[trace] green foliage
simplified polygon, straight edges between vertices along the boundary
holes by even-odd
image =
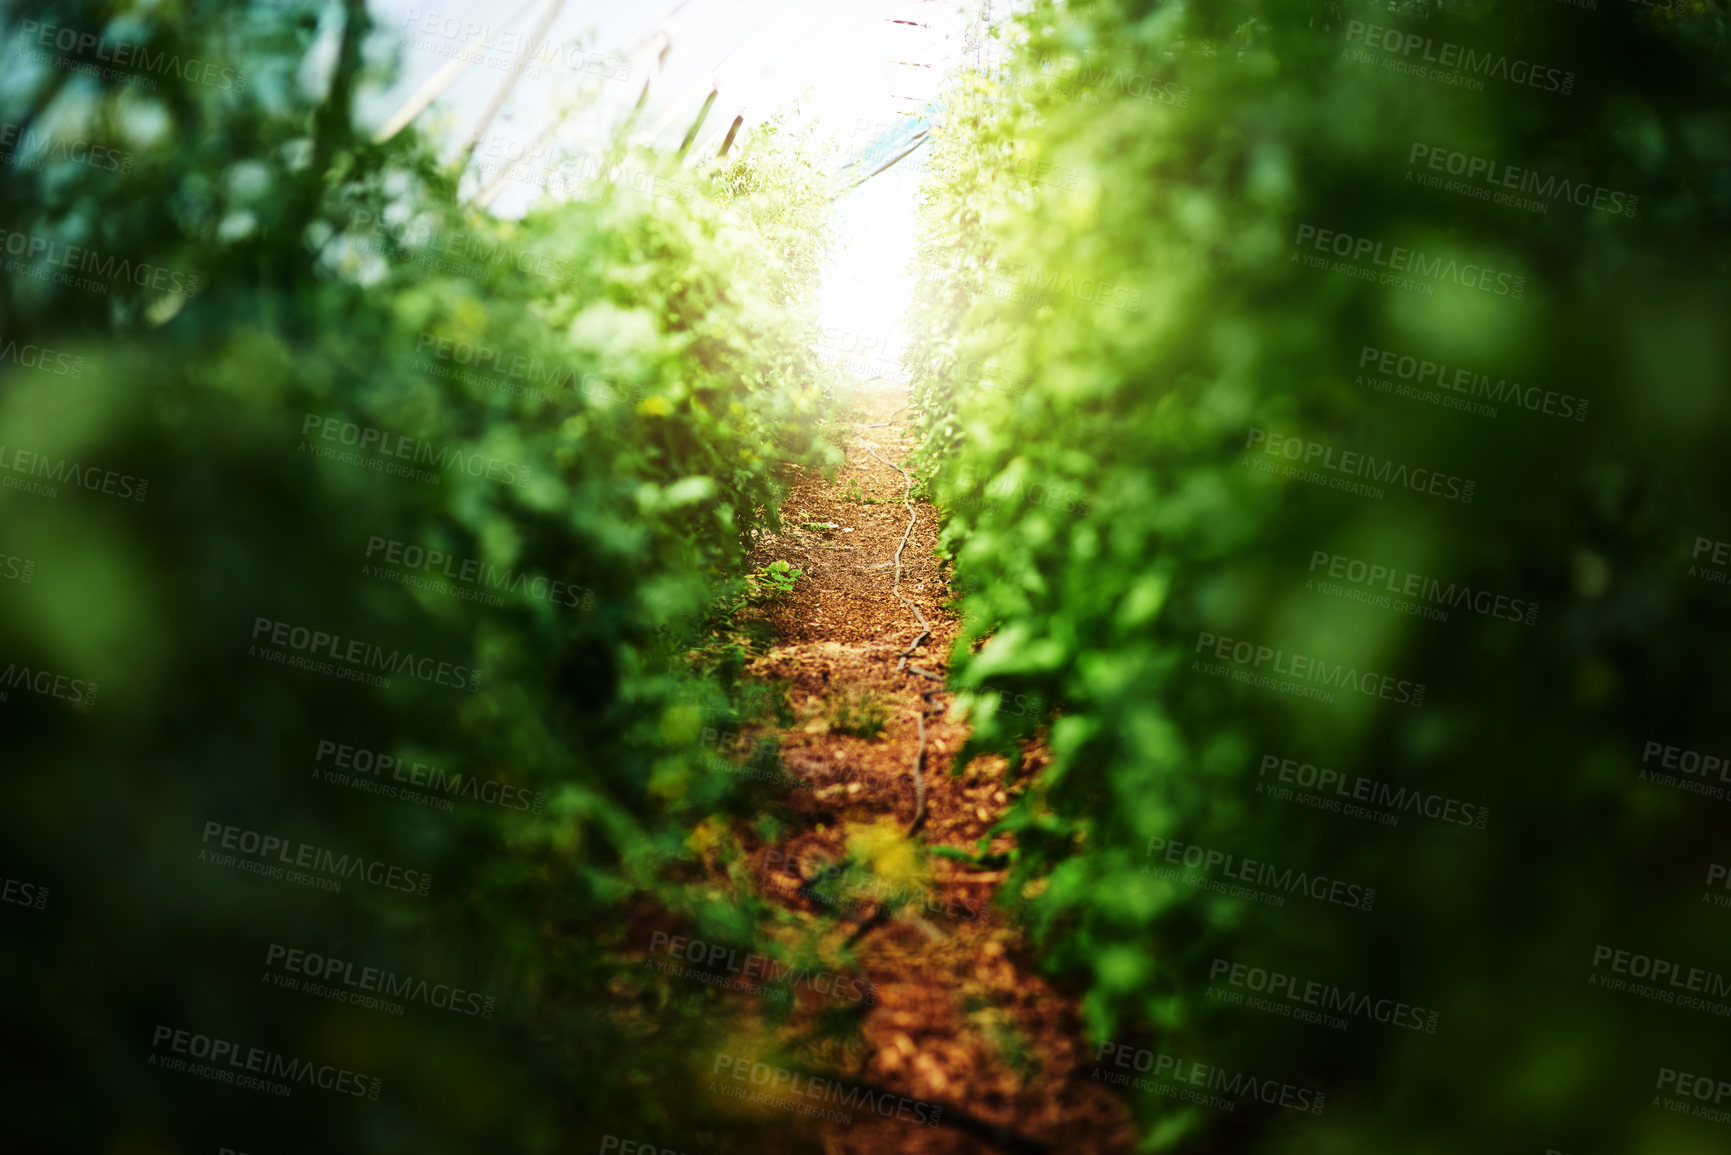
[[[808,862],[808,895],[837,914],[861,918],[880,908],[893,913],[912,903],[918,908],[922,899],[930,893],[931,874],[918,846],[892,818],[849,826],[845,853],[833,861],[817,853]]]
[[[1493,1134],[1508,1149],[1704,1150],[1718,1139],[1678,1133],[1648,1103],[1655,1068],[1714,1062],[1713,1020],[1585,985],[1600,942],[1720,967],[1725,952],[1695,889],[1715,846],[1713,802],[1641,778],[1646,743],[1713,746],[1729,681],[1714,648],[1731,607],[1690,569],[1690,546],[1727,525],[1725,428],[1730,200],[1722,6],[1397,5],[1159,4],[1085,0],[1033,6],[1004,68],[962,78],[934,140],[910,358],[926,436],[924,473],[951,513],[944,532],[970,617],[955,654],[957,683],[1051,702],[1038,717],[996,712],[976,729],[976,747],[1010,749],[1043,724],[1055,762],[1002,825],[1019,843],[1007,888],[1050,965],[1083,982],[1092,1035],[1328,1093],[1320,1120],[1272,1107],[1250,1119],[1139,1097],[1151,1148],[1340,1153],[1464,1149]],[[1356,1018],[1341,1032],[1226,1003],[1209,975],[1218,958],[1440,1012],[1435,1035]],[[1405,56],[1364,47],[1367,24],[1574,73],[1570,94],[1487,75],[1482,92],[1405,73]],[[1550,194],[1540,212],[1421,182],[1432,173],[1416,143],[1584,185],[1588,203]],[[1348,815],[1354,799],[1279,785],[1285,758],[1431,799],[1485,808],[1486,829],[1404,808],[1394,828]],[[1183,847],[1376,890],[1359,908],[1280,890],[1281,908],[1250,901],[1222,872],[1184,874]],[[1438,583],[1498,612],[1455,600],[1445,621],[1380,605],[1329,570],[1337,557]],[[1270,672],[1274,651],[1393,680],[1315,701],[1239,679]],[[1491,416],[1462,409],[1436,378],[1410,396],[1400,356],[1513,384]],[[1346,452],[1441,474],[1439,488],[1383,481],[1379,498],[1340,489]],[[1038,484],[1088,494],[1085,512],[989,497]],[[1348,273],[1390,274],[1394,248],[1426,254],[1416,290]],[[1299,460],[1270,456],[1257,434],[1296,437]],[[1321,229],[1348,236],[1347,255],[1314,247]],[[1303,463],[1322,484],[1277,471]]]
[[[741,677],[749,657],[766,652],[773,638],[772,625],[760,614],[752,612],[777,602],[793,591],[802,572],[782,559],[743,574],[740,579],[723,583],[726,591],[711,603],[700,632],[701,639],[687,656],[693,674],[701,678],[712,679],[737,701],[758,695]],[[761,711],[745,707],[736,720],[757,717]]]
[[[35,581],[9,582],[0,603],[0,670],[101,687],[93,702],[10,687],[3,710],[13,790],[1,824],[12,874],[49,886],[53,905],[8,944],[4,977],[33,1000],[7,1000],[7,1036],[38,1058],[14,1088],[35,1105],[16,1142],[73,1149],[558,1150],[593,1147],[601,1134],[704,1134],[701,1104],[668,1093],[718,1024],[704,996],[609,998],[633,910],[658,909],[741,938],[759,915],[691,883],[695,824],[741,807],[738,781],[706,751],[704,733],[739,724],[742,706],[685,664],[721,589],[733,588],[753,536],[777,524],[781,466],[833,459],[812,433],[824,383],[806,298],[825,212],[794,139],[766,132],[683,200],[603,184],[594,198],[499,222],[456,204],[454,180],[411,132],[377,147],[350,130],[349,98],[366,76],[363,7],[263,2],[128,9],[62,4],[53,24],[245,74],[244,88],[156,70],[145,84],[78,73],[11,15],[4,30],[21,57],[0,100],[22,134],[116,149],[130,171],[14,158],[0,189],[0,226],[23,241],[0,294],[0,345],[65,353],[66,373],[8,354],[0,387],[0,440],[9,472],[55,491],[0,493],[4,553],[34,562]],[[288,1101],[152,1066],[161,1024],[383,1079],[377,1103],[297,1085]],[[496,998],[486,1019],[409,1000],[401,1017],[285,988],[273,944]],[[233,827],[431,876],[425,898],[347,876],[336,894],[249,870]],[[782,593],[799,574],[777,562],[754,587]],[[316,48],[322,19],[338,51]]]
[[[776,600],[794,591],[796,580],[803,575],[803,569],[793,568],[786,560],[778,560],[747,575],[747,579],[757,597],[762,600]]]
[[[887,705],[881,696],[870,691],[852,693],[838,691],[831,694],[827,707],[827,721],[831,730],[870,740],[878,737],[889,720]]]
[[[849,477],[847,486],[838,499],[844,502],[864,505],[885,503],[883,498],[865,496],[857,477]]]

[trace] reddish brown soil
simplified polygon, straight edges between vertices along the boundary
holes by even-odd
[[[885,843],[896,844],[916,813],[913,779],[920,711],[929,709],[925,771],[928,817],[902,861],[914,863],[913,900],[872,924],[851,948],[856,972],[876,984],[878,997],[851,1045],[827,1055],[827,1068],[845,1079],[944,1108],[944,1123],[926,1126],[854,1110],[849,1123],[806,1124],[784,1109],[775,1115],[831,1153],[977,1153],[1044,1149],[1077,1154],[1131,1151],[1132,1135],[1124,1105],[1098,1080],[1075,1005],[1036,975],[1019,932],[991,902],[1003,875],[930,854],[930,846],[973,849],[1041,765],[1036,754],[1017,781],[1005,782],[1003,760],[983,757],[952,777],[953,758],[968,736],[961,711],[940,685],[896,668],[898,656],[920,631],[913,614],[892,595],[896,551],[908,524],[903,474],[869,455],[867,445],[888,461],[902,463],[914,444],[905,419],[883,428],[838,427],[834,433],[847,457],[834,482],[800,471],[783,508],[784,531],[761,542],[752,565],[783,559],[804,570],[795,590],[767,610],[777,641],[748,668],[756,678],[787,684],[795,724],[779,731],[783,771],[811,785],[786,791],[793,826],[773,847],[741,829],[755,886],[847,960],[844,944],[878,908],[870,888],[852,906],[816,902],[809,884],[816,864],[842,860],[852,837],[878,823]],[[912,657],[913,664],[942,673],[958,630],[944,573],[934,556],[938,518],[932,506],[915,502],[916,526],[902,554],[901,590],[920,605],[933,631]],[[863,692],[874,694],[888,716],[881,734],[869,739],[836,731],[836,702]],[[905,399],[900,390],[883,383],[862,395],[860,422],[888,421]],[[754,1045],[771,1048],[810,1023],[797,1013],[775,1038],[759,1036]],[[830,521],[836,530],[801,528]]]

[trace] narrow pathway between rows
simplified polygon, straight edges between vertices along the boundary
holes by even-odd
[[[863,1022],[863,1043],[828,1059],[850,1079],[944,1109],[937,1127],[864,1115],[818,1127],[827,1153],[1116,1152],[1132,1149],[1126,1109],[1097,1078],[1075,1006],[1038,977],[1018,933],[991,904],[1002,875],[928,853],[940,845],[971,851],[1027,780],[1005,786],[1001,759],[980,759],[952,778],[953,759],[968,735],[942,679],[960,623],[946,607],[951,595],[935,552],[939,517],[931,505],[915,501],[911,534],[903,466],[913,445],[902,388],[879,381],[864,394],[858,423],[838,432],[847,459],[832,484],[814,472],[800,473],[784,505],[784,532],[760,543],[753,565],[784,559],[805,571],[795,590],[769,610],[777,642],[749,668],[755,678],[786,684],[794,724],[778,731],[783,771],[806,785],[787,792],[794,825],[778,840],[752,844],[752,878],[763,894],[820,927],[823,914],[839,921],[828,943],[851,951],[878,994]],[[900,546],[900,592],[930,622],[930,635],[901,660],[923,630],[910,605],[893,595]],[[918,824],[915,764],[922,749],[925,812]],[[870,738],[875,716],[883,716],[882,731]]]

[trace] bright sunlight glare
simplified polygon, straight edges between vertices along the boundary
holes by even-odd
[[[919,160],[924,152],[920,152],[842,195],[836,203],[833,239],[820,290],[822,326],[819,355],[842,368],[845,376],[865,381],[880,378],[906,381],[900,358],[906,339],[905,315],[911,290],[909,270],[915,235],[916,195],[920,178]]]

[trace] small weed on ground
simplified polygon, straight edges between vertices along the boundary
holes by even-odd
[[[827,722],[832,731],[871,740],[876,739],[882,732],[888,720],[887,706],[879,696],[869,691],[862,691],[856,694],[836,693],[829,698],[827,709]]]

